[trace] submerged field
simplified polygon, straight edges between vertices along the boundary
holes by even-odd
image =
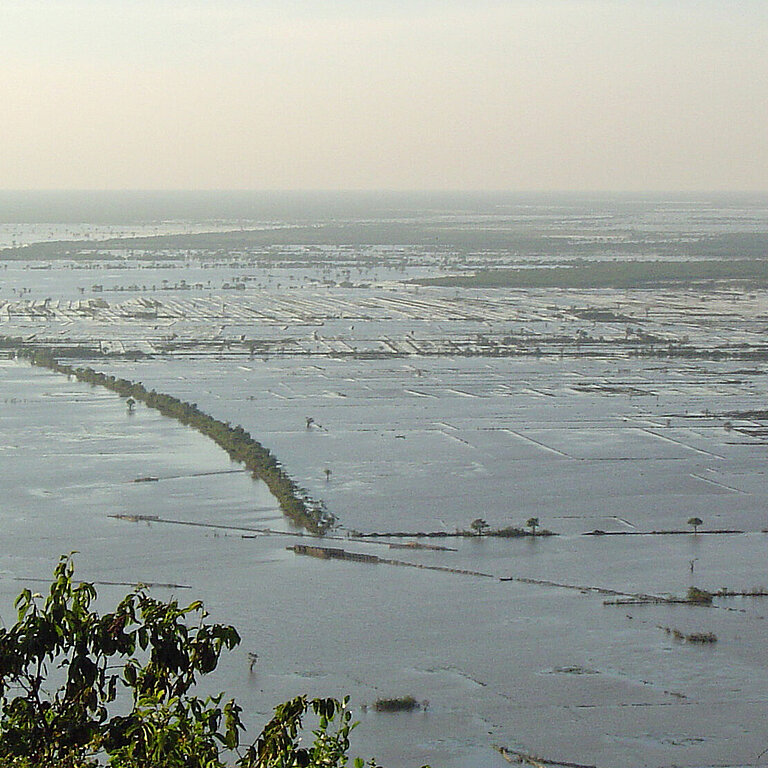
[[[481,249],[477,213],[448,221],[461,235],[444,247],[427,243],[351,244],[335,232],[312,245],[259,241],[243,249],[176,224],[189,242],[130,242],[122,252],[67,256],[55,239],[32,260],[18,249],[0,272],[0,334],[10,357],[0,362],[4,554],[0,556],[0,615],[8,622],[13,597],[29,579],[45,579],[59,553],[77,549],[78,575],[91,581],[159,583],[158,593],[204,598],[215,618],[235,624],[245,639],[215,684],[241,699],[249,721],[261,724],[274,704],[298,692],[351,696],[360,723],[352,750],[390,766],[430,764],[449,768],[506,765],[493,745],[584,765],[752,765],[768,743],[763,715],[768,695],[764,597],[716,597],[711,607],[671,603],[605,605],[635,595],[684,597],[689,586],[747,592],[768,585],[765,556],[768,509],[765,486],[768,294],[759,282],[711,279],[657,288],[539,287],[533,290],[414,284],[468,270],[505,269],[534,258],[546,270],[586,253],[629,259],[657,254],[722,260],[722,228],[755,259],[768,231],[761,208],[674,210],[658,203],[656,212],[622,208],[613,217],[547,213],[530,232],[530,208],[511,223],[483,213],[493,252]],[[74,365],[86,365],[194,403],[217,419],[241,425],[277,455],[288,473],[335,514],[340,524],[327,544],[423,568],[302,558],[285,548],[301,540],[266,490],[199,434],[140,405],[130,414],[120,397],[11,358],[18,346],[52,348]],[[410,539],[445,549],[389,548],[408,539],[357,539],[358,532],[456,533],[482,517],[491,527],[522,526],[533,516],[558,537]],[[409,696],[430,704],[412,712],[376,712],[375,701]],[[519,248],[502,248],[502,233],[514,225]],[[691,219],[707,252],[691,253]],[[564,252],[533,253],[565,236]],[[717,643],[687,642],[681,638],[712,633]],[[247,652],[259,652],[260,664],[249,674]],[[122,593],[118,586],[102,586],[105,601]],[[418,231],[439,226],[427,216]],[[687,521],[702,519],[697,535]]]

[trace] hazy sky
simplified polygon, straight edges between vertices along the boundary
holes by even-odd
[[[768,0],[318,0],[0,0],[0,188],[680,190],[768,190]]]

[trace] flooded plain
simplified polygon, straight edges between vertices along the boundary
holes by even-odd
[[[339,524],[328,544],[420,567],[303,558],[286,548],[301,540],[263,484],[244,474],[207,438],[140,405],[130,414],[120,397],[13,359],[0,360],[0,450],[3,488],[0,614],[8,624],[17,591],[47,578],[58,555],[77,549],[77,575],[97,583],[105,605],[126,591],[114,582],[154,583],[157,594],[204,599],[214,619],[236,625],[244,639],[210,685],[240,699],[247,722],[264,723],[273,705],[296,694],[351,695],[358,726],[351,751],[390,766],[505,766],[496,745],[554,760],[597,766],[740,766],[765,761],[768,672],[764,597],[716,597],[711,605],[630,602],[637,596],[684,598],[689,587],[747,592],[768,586],[766,457],[764,329],[768,323],[768,293],[761,285],[712,284],[651,289],[487,289],[418,285],[411,280],[456,271],[468,254],[419,245],[388,246],[317,249],[279,245],[280,255],[178,252],[9,261],[0,274],[0,335],[17,343],[62,349],[71,360],[190,401],[215,417],[244,427],[276,454],[290,475],[335,514]],[[557,537],[449,537],[481,517],[493,528],[524,526],[532,516]],[[677,242],[686,232],[687,214],[660,204],[633,223]],[[611,225],[584,223],[586,218],[536,221],[552,236],[586,230],[605,238]],[[763,209],[731,209],[723,231],[763,231]],[[407,695],[429,704],[416,713],[375,713],[375,700]],[[475,262],[509,265],[520,253],[475,251]],[[358,533],[446,533],[440,538],[360,538]],[[698,230],[719,231],[711,208],[698,207]],[[717,643],[701,644],[675,638],[679,635],[714,633]],[[389,547],[410,541],[429,542],[444,549]],[[258,652],[258,665],[249,673],[247,653]],[[703,522],[696,534],[687,522],[696,516]]]

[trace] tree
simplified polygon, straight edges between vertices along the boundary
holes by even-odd
[[[126,402],[127,407],[129,412],[133,412],[136,402],[132,397],[129,397]]]
[[[526,527],[530,528],[533,536],[536,536],[536,530],[539,526],[539,517],[530,517],[526,522]]]
[[[704,522],[698,517],[692,517],[688,519],[687,524],[693,526],[695,536],[697,533],[699,525],[700,527]]]
[[[235,750],[239,768],[342,768],[348,764],[349,733],[354,728],[346,699],[308,699],[304,695],[276,707],[274,716],[253,743],[240,751],[241,709],[232,699],[222,704],[223,693],[201,699],[189,693],[198,678],[216,669],[221,653],[238,645],[240,637],[232,626],[206,623],[203,605],[197,600],[184,607],[152,598],[142,586],[126,595],[113,611],[101,616],[90,608],[97,594],[91,583],[74,583],[72,557],[61,557],[46,599],[25,588],[16,601],[19,621],[9,628],[0,628],[0,765],[57,768],[93,768],[99,754],[114,768],[224,768],[224,750]],[[319,722],[307,747],[298,746],[305,716],[315,716]],[[127,692],[129,701],[115,707],[119,688]]]
[[[471,522],[470,526],[477,536],[482,536],[489,527],[488,523],[482,518],[477,518]]]

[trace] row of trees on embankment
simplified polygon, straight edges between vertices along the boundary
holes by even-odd
[[[233,461],[240,462],[257,478],[263,481],[277,500],[283,513],[293,521],[313,533],[323,535],[334,525],[335,519],[322,502],[312,499],[308,492],[298,486],[282,467],[276,457],[241,426],[221,421],[200,410],[196,404],[184,401],[171,395],[150,390],[140,383],[102,373],[88,367],[77,367],[60,362],[51,350],[21,347],[16,350],[17,356],[27,359],[33,364],[96,386],[102,386],[127,399],[143,402],[146,406],[197,430],[225,450]]]
[[[515,538],[528,537],[543,537],[558,536],[559,534],[544,528],[540,528],[539,517],[530,517],[524,525],[528,530],[518,526],[507,526],[493,529],[483,518],[477,518],[470,523],[470,529],[457,528],[453,531],[442,530],[438,531],[414,531],[365,532],[350,530],[349,535],[353,538],[375,538],[379,537],[398,538],[426,538],[481,537]]]

